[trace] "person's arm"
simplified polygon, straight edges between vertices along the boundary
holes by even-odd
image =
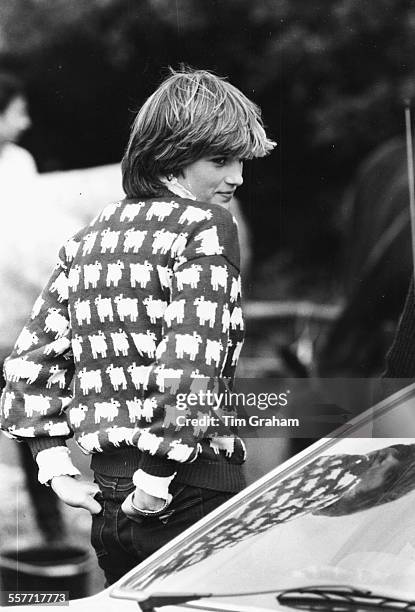
[[[74,368],[71,350],[67,294],[67,271],[64,248],[60,253],[59,260],[47,285],[35,303],[30,317],[18,338],[11,354],[5,361],[4,370],[6,383],[1,400],[1,427],[8,436],[28,444],[39,467],[39,481],[43,484],[50,484],[61,499],[70,505],[84,507],[93,512],[99,512],[101,506],[91,497],[96,490],[96,485],[73,480],[81,474],[72,462],[65,441],[73,434],[64,411],[71,399],[71,384]]]
[[[73,434],[66,419],[65,408],[71,400],[71,384],[74,368],[71,354],[70,329],[67,294],[68,290],[64,254],[61,250],[59,260],[47,285],[35,303],[28,321],[19,336],[11,354],[5,361],[4,370],[6,385],[2,395],[2,405],[1,428],[11,436],[28,442],[34,453],[56,446],[65,446],[65,440]]]
[[[232,217],[227,211],[220,209],[212,221],[199,226],[189,238],[186,248],[179,257],[174,269],[170,302],[164,314],[164,326],[165,332],[156,352],[157,360],[151,365],[146,401],[154,404],[154,415],[147,429],[143,431],[137,441],[137,446],[143,451],[140,468],[133,477],[136,487],[160,498],[167,499],[168,486],[175,474],[179,463],[195,461],[200,452],[200,438],[210,434],[203,434],[192,425],[179,426],[173,417],[186,414],[189,418],[203,415],[218,416],[211,406],[199,403],[185,411],[177,408],[178,399],[186,400],[196,372],[209,381],[209,389],[215,389],[221,378],[234,373],[233,356],[238,342],[242,343],[243,333],[239,268],[239,249],[237,229]],[[231,344],[229,330],[232,326],[234,330]]]

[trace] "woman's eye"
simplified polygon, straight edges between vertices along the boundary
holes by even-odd
[[[225,159],[227,158],[224,157],[220,158],[215,158],[212,160],[215,164],[219,166],[223,166],[225,165],[227,160]]]

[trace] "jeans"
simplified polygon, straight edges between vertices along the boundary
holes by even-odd
[[[99,565],[105,573],[107,585],[112,584],[158,549],[220,505],[232,497],[233,493],[210,490],[174,482],[169,487],[174,499],[163,514],[157,517],[146,517],[138,516],[133,519],[126,516],[121,509],[122,502],[135,489],[131,478],[106,476],[95,473],[95,481],[101,490],[94,496],[102,507],[102,511],[92,517],[91,543],[95,550]]]

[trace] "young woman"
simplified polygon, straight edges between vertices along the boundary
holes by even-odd
[[[81,230],[62,248],[57,266],[5,365],[7,385],[3,395],[3,430],[28,442],[39,466],[39,481],[50,484],[58,497],[70,505],[87,508],[93,516],[92,542],[109,584],[115,581],[151,553],[245,486],[241,468],[245,455],[243,441],[218,418],[224,409],[209,404],[207,392],[230,387],[243,340],[237,225],[226,209],[242,180],[243,160],[268,154],[276,144],[267,139],[257,107],[229,82],[203,70],[173,72],[144,104],[134,122],[122,165],[125,200],[107,206],[88,227]],[[73,478],[80,474],[70,460],[64,440],[73,435],[83,451],[92,455],[91,465],[98,486]]]

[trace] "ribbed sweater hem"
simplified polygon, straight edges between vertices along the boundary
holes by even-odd
[[[230,463],[226,458],[220,459],[214,461],[201,457],[192,463],[177,464],[177,473],[175,480],[181,483],[208,489],[230,492],[238,492],[246,486],[242,465]],[[132,477],[136,470],[142,467],[142,457],[140,451],[134,448],[129,448],[103,454],[93,454],[91,461],[91,469],[99,474],[117,477]]]

